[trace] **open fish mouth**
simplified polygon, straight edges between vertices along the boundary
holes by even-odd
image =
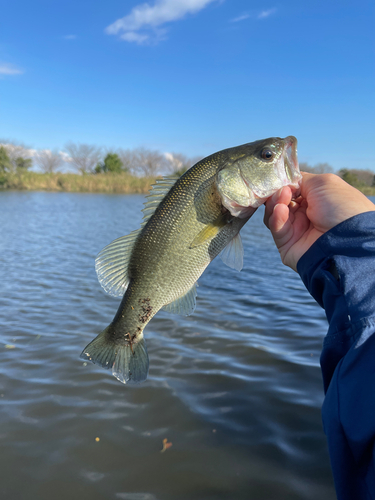
[[[271,186],[266,183],[262,186],[258,185],[251,185],[244,176],[242,177],[251,192],[253,199],[252,206],[259,206],[265,202],[267,198],[271,196],[275,192],[282,187],[289,186],[292,191],[292,195],[293,199],[297,198],[300,194],[300,185],[302,178],[299,167],[297,152],[297,139],[293,136],[289,136],[284,139],[282,139],[283,147],[282,153],[279,158],[275,163],[275,171],[277,175],[277,179]]]
[[[292,190],[293,198],[299,197],[300,191],[300,184],[302,177],[299,168],[297,153],[297,139],[293,136],[289,136],[284,139],[284,166],[286,178],[286,182],[285,185],[289,185]]]
[[[292,191],[292,196],[295,200],[299,195],[302,176],[299,170],[297,151],[297,139],[292,135],[285,138],[269,138],[269,145],[261,144],[259,150],[250,162],[241,159],[231,168],[221,170],[218,175],[219,190],[223,206],[235,217],[241,218],[250,217],[256,208],[265,203],[268,198],[281,188],[289,186]],[[272,156],[264,158],[263,152]]]

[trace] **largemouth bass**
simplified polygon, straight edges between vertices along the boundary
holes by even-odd
[[[100,252],[96,260],[96,269],[99,281],[106,292],[123,299],[111,324],[83,350],[81,357],[112,371],[113,375],[121,382],[141,382],[147,378],[149,362],[143,331],[148,322],[161,309],[174,313],[189,315],[195,309],[197,280],[211,261],[219,254],[227,265],[238,270],[242,269],[243,249],[239,232],[255,211],[268,198],[281,187],[288,185],[297,191],[301,178],[297,157],[297,139],[291,135],[285,139],[271,138],[250,143],[218,152],[200,161],[178,179],[165,178],[157,182],[151,191],[145,204],[143,221],[140,229],[114,241]]]

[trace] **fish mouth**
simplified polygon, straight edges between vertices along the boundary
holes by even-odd
[[[300,184],[302,177],[299,168],[297,153],[297,140],[295,136],[289,136],[284,139],[284,166],[287,183],[285,185],[289,185],[292,190],[293,196],[295,199],[300,193]]]
[[[282,153],[275,164],[278,180],[273,189],[270,190],[268,185],[266,189],[262,189],[258,186],[252,184],[243,173],[240,169],[240,178],[248,190],[248,202],[245,204],[250,207],[258,207],[263,204],[268,197],[269,197],[278,189],[285,186],[289,186],[292,192],[292,199],[296,199],[300,194],[300,185],[302,178],[299,167],[297,152],[297,139],[293,136],[289,136],[283,139],[280,139],[280,144],[282,148]]]

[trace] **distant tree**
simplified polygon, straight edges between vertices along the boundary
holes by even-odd
[[[131,169],[133,174],[149,177],[160,175],[167,167],[167,162],[165,156],[158,151],[154,150],[150,150],[143,147],[141,147],[134,150],[133,153],[132,167]]]
[[[184,173],[202,158],[200,157],[196,157],[190,158],[180,153],[175,153],[165,153],[166,160],[168,165],[168,170],[172,173],[176,175],[181,175]]]
[[[307,172],[311,173],[310,172],[313,167],[311,166],[306,162],[299,162],[299,167],[301,171]]]
[[[49,150],[39,150],[34,156],[35,163],[39,166],[44,173],[53,173],[57,171],[63,162],[63,159],[60,153],[56,150],[53,151]]]
[[[77,144],[70,142],[65,145],[65,150],[70,157],[65,160],[72,164],[80,173],[84,174],[93,172],[101,156],[101,148],[94,145],[82,144]]]
[[[346,182],[351,185],[355,187],[357,187],[361,184],[360,183],[356,175],[351,171],[347,169],[341,169],[339,172],[340,177]]]
[[[134,161],[134,151],[129,149],[121,149],[121,148],[117,150],[117,153],[123,165],[122,169],[126,172],[131,172]]]
[[[25,170],[32,166],[32,161],[31,157],[33,152],[28,147],[21,143],[16,142],[14,141],[4,140],[0,141],[0,145],[5,149],[11,164],[8,170],[10,172],[15,172],[20,169]]]
[[[102,172],[105,173],[121,173],[123,170],[123,164],[121,160],[118,155],[119,154],[113,153],[108,153],[105,158],[103,162],[97,164],[95,168],[95,172],[98,173]]]
[[[299,164],[300,170],[305,172],[312,173],[320,174],[323,173],[331,173],[334,171],[333,170],[332,166],[327,163],[318,163],[313,166],[310,165],[306,162],[300,162]]]
[[[7,151],[4,146],[0,145],[0,172],[4,174],[4,173],[8,173],[12,171],[12,164],[7,152]]]
[[[32,165],[33,163],[31,158],[16,157],[15,162],[17,171],[21,171],[19,172],[25,171],[32,167]]]
[[[370,171],[371,170],[359,169],[350,169],[349,171],[353,173],[357,176],[359,182],[364,185],[371,186],[372,186],[374,176],[374,172]]]
[[[318,163],[314,165],[314,173],[320,174],[325,173],[333,173],[333,169],[331,165],[327,163]]]

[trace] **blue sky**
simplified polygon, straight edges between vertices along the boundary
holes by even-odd
[[[310,1],[178,0],[120,1],[116,0],[84,2],[80,0],[59,2],[14,0],[2,4],[0,23],[0,137],[21,141],[34,148],[61,148],[69,141],[125,148],[144,146],[165,152],[171,151],[204,156],[221,149],[271,136],[295,135],[299,141],[299,159],[310,163],[329,162],[336,170],[345,167],[374,169],[375,118],[374,7],[371,1]]]

